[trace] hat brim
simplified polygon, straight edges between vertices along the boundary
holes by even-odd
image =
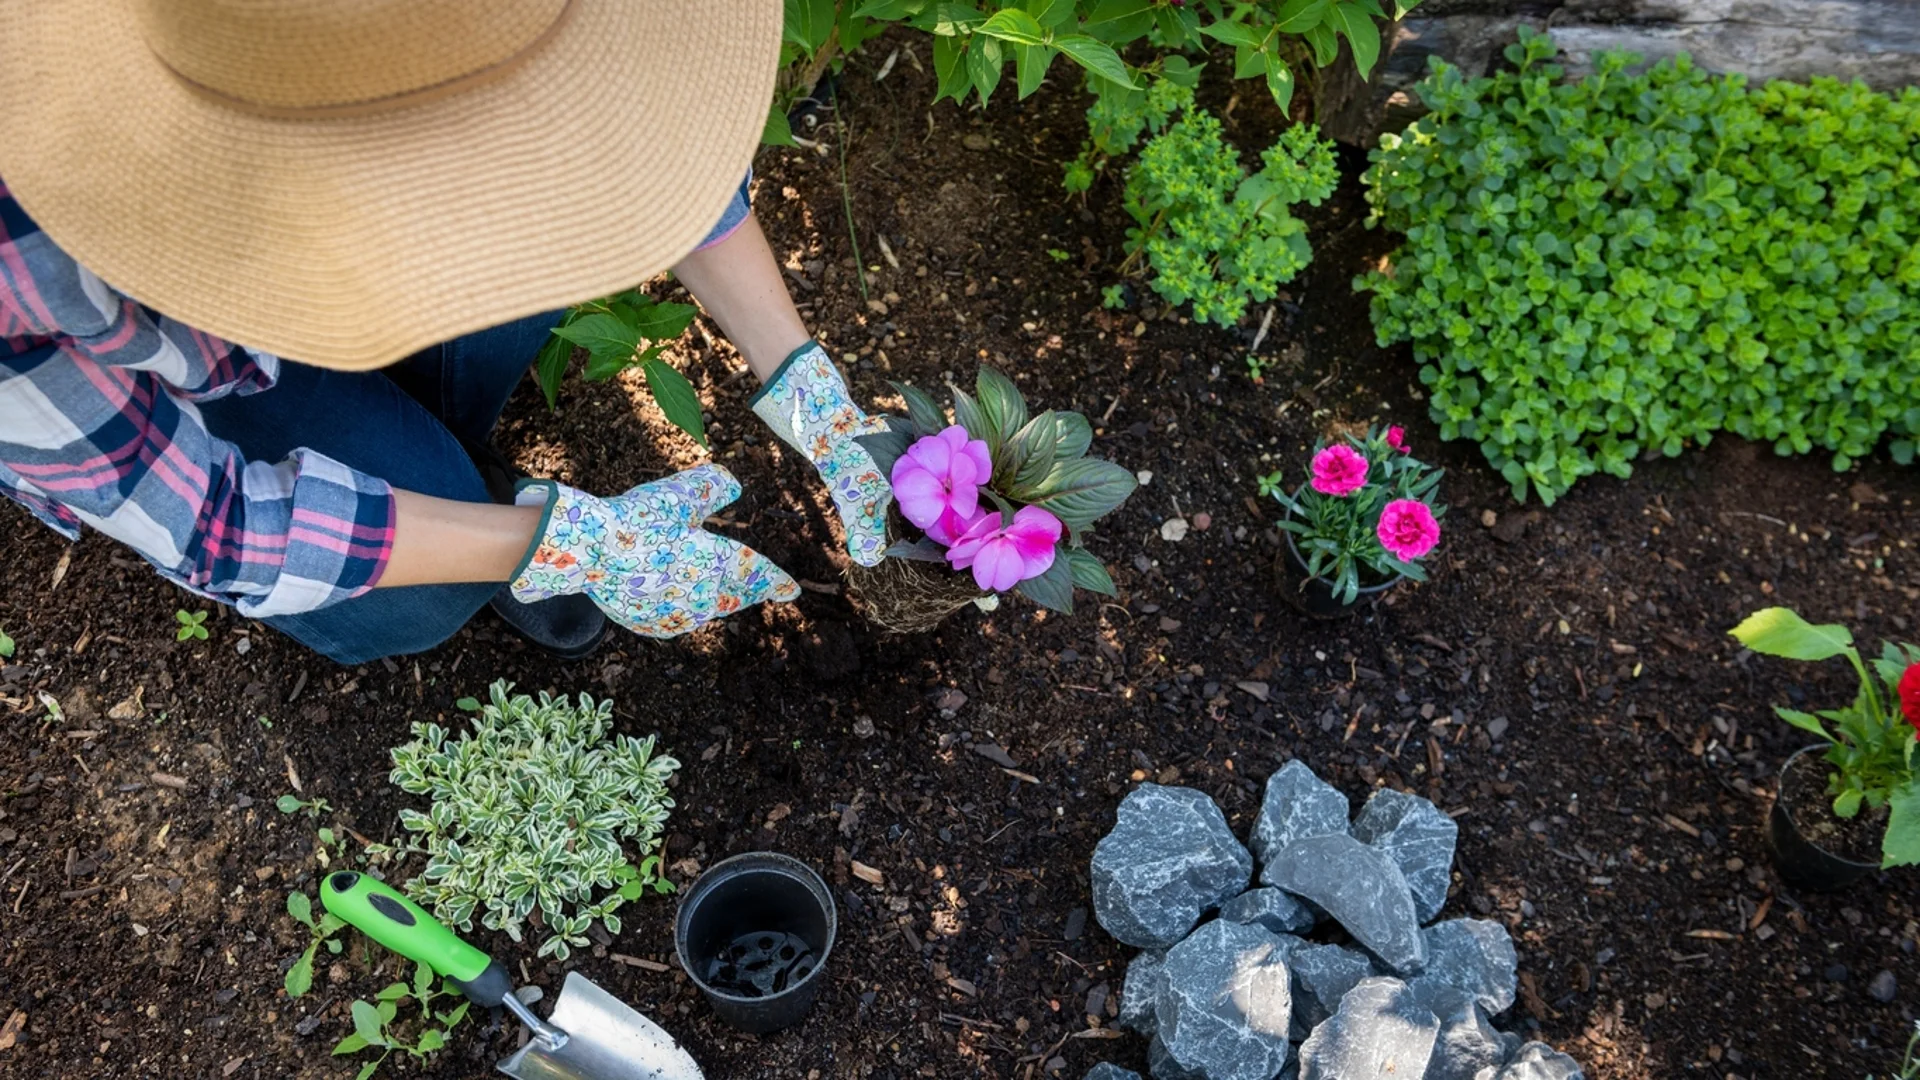
[[[707,235],[752,162],[773,93],[783,6],[769,0],[578,0],[551,40],[499,78],[426,104],[374,116],[296,120],[265,118],[215,103],[185,87],[151,54],[124,0],[61,0],[9,6],[0,26],[0,175],[22,206],[73,258],[136,300],[206,332],[307,363],[349,371],[381,367],[435,342],[633,286],[678,261]]]

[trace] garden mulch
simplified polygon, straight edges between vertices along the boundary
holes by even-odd
[[[1770,871],[1762,829],[1777,768],[1800,740],[1768,712],[1772,703],[1839,702],[1852,693],[1844,665],[1801,666],[1742,655],[1724,632],[1751,609],[1780,602],[1873,639],[1920,634],[1920,479],[1877,460],[1846,474],[1733,440],[1581,485],[1553,508],[1515,505],[1470,444],[1439,445],[1408,350],[1376,348],[1351,276],[1390,250],[1391,238],[1363,229],[1355,181],[1311,217],[1317,262],[1275,305],[1263,382],[1250,382],[1242,359],[1253,332],[1190,326],[1152,307],[1102,311],[1124,227],[1110,181],[1084,206],[1058,189],[1058,163],[1077,149],[1082,101],[1057,87],[982,114],[929,106],[931,77],[906,56],[876,85],[889,40],[849,66],[844,198],[858,227],[866,296],[851,259],[835,120],[815,132],[824,148],[763,154],[758,206],[801,303],[865,400],[884,399],[888,377],[932,387],[989,361],[1014,375],[1033,401],[1097,419],[1096,452],[1153,476],[1093,540],[1119,579],[1120,599],[1044,616],[1019,599],[913,639],[877,636],[848,607],[825,501],[811,475],[749,416],[737,359],[700,329],[676,355],[710,405],[716,453],[747,489],[718,528],[758,546],[809,584],[802,599],[669,644],[624,638],[579,666],[533,656],[485,616],[432,654],[344,671],[222,608],[207,642],[175,643],[173,610],[206,608],[97,535],[70,549],[16,510],[1,510],[0,623],[20,644],[0,691],[0,1076],[350,1077],[327,1050],[350,1029],[345,1003],[392,978],[393,958],[352,946],[295,1002],[279,986],[305,935],[282,913],[287,889],[315,887],[315,823],[272,807],[295,784],[368,839],[394,836],[404,797],[388,782],[386,753],[416,720],[460,721],[452,702],[504,677],[524,688],[612,695],[623,731],[653,733],[682,761],[667,854],[678,882],[733,852],[770,847],[819,866],[841,901],[841,935],[822,1000],[800,1028],[757,1039],[722,1029],[672,962],[670,898],[631,905],[623,933],[573,963],[682,1037],[713,1078],[1077,1077],[1100,1059],[1144,1069],[1144,1041],[1108,1027],[1128,956],[1089,916],[1087,861],[1126,790],[1146,778],[1205,789],[1244,830],[1269,772],[1298,756],[1358,801],[1381,784],[1429,795],[1462,825],[1449,914],[1502,920],[1520,948],[1522,1000],[1503,1021],[1575,1054],[1595,1077],[1858,1077],[1891,1069],[1920,999],[1920,877],[1894,872],[1840,896],[1794,893]],[[1370,418],[1406,424],[1415,447],[1451,470],[1434,578],[1347,622],[1309,622],[1277,598],[1272,505],[1253,502],[1256,474],[1299,466],[1317,431]],[[527,465],[593,490],[617,490],[695,461],[697,453],[630,384],[569,384],[556,415],[528,387],[514,403],[499,441]],[[477,1077],[509,1041],[465,1030],[431,1066],[389,1065],[394,1076]],[[565,972],[496,934],[479,940],[549,991]],[[1230,111],[1235,135],[1258,142],[1275,120],[1248,101]],[[1867,992],[1882,970],[1898,985],[1891,1004]]]

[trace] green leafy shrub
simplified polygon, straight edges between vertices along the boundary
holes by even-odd
[[[1192,86],[1200,70],[1181,63],[1174,74],[1159,78],[1148,91],[1125,99],[1138,110],[1130,114],[1108,111],[1103,145],[1115,153],[1131,149],[1143,132],[1150,134],[1126,176],[1125,207],[1136,224],[1128,232],[1123,272],[1151,268],[1150,287],[1172,304],[1191,303],[1194,320],[1232,326],[1243,316],[1248,302],[1272,299],[1279,284],[1290,281],[1312,258],[1304,224],[1288,211],[1300,201],[1318,205],[1335,187],[1338,177],[1332,146],[1311,126],[1292,126],[1262,156],[1262,169],[1249,173],[1241,164],[1239,151],[1224,140],[1220,119],[1193,104]]]
[[[429,811],[403,810],[402,827],[418,837],[428,865],[409,883],[407,892],[444,922],[469,931],[477,913],[483,926],[505,931],[517,942],[537,905],[547,935],[538,952],[565,960],[596,919],[613,935],[621,928],[616,908],[650,888],[669,890],[650,855],[673,804],[665,782],[680,765],[674,758],[654,755],[655,740],[611,735],[612,703],[581,694],[576,706],[567,697],[508,695],[512,685],[501,680],[490,687],[490,699],[471,720],[472,730],[454,738],[437,723],[414,723],[414,740],[393,750],[391,780],[407,792],[431,796]],[[644,858],[630,862],[629,846]]]
[[[658,301],[638,291],[630,290],[569,309],[543,346],[534,363],[535,376],[551,408],[557,405],[559,388],[571,363],[575,345],[585,349],[588,359],[582,376],[589,381],[604,381],[629,368],[640,368],[649,391],[668,420],[694,438],[704,449],[707,445],[701,406],[695,390],[683,374],[660,358],[667,346],[684,334],[699,311],[694,305]]]
[[[1547,503],[1595,471],[1624,477],[1645,450],[1673,455],[1722,431],[1772,443],[1781,454],[1831,450],[1835,469],[1845,469],[1891,432],[1895,459],[1910,462],[1920,427],[1920,91],[1908,88],[1898,99],[1830,79],[1750,89],[1739,76],[1708,76],[1683,56],[1632,75],[1633,56],[1601,53],[1590,78],[1562,83],[1549,40],[1525,31],[1507,54],[1517,68],[1473,81],[1438,60],[1418,91],[1434,112],[1397,136],[1385,136],[1364,179],[1376,220],[1407,235],[1388,267],[1362,276],[1380,343],[1412,340],[1443,436],[1475,439],[1522,499],[1530,488]]]

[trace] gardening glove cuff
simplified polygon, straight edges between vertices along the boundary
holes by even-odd
[[[861,566],[874,566],[882,560],[886,544],[886,517],[893,498],[890,486],[866,449],[855,439],[887,430],[885,417],[868,415],[854,404],[845,382],[821,346],[811,341],[793,353],[749,403],[753,409],[781,439],[808,459],[827,485],[845,530],[850,557]]]
[[[647,637],[674,637],[764,600],[789,601],[798,596],[798,585],[783,570],[750,548],[699,528],[707,516],[738,498],[740,484],[719,465],[704,465],[638,487],[607,500],[549,480],[522,481],[515,499],[519,505],[544,505],[542,523],[528,554],[509,582],[513,597],[525,603],[573,593],[586,593],[615,622]]]

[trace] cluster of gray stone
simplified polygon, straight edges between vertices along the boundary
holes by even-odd
[[[1270,777],[1247,850],[1204,792],[1144,783],[1120,803],[1116,828],[1095,847],[1091,876],[1096,919],[1116,939],[1143,949],[1126,970],[1117,1023],[1149,1037],[1150,1073],[1164,1080],[1582,1080],[1578,1063],[1548,1046],[1496,1030],[1490,1018],[1514,1004],[1517,957],[1508,933],[1499,923],[1464,918],[1432,923],[1446,903],[1458,825],[1426,799],[1390,790],[1376,791],[1351,823],[1346,796],[1295,760]],[[1326,919],[1340,925],[1354,946],[1316,942],[1304,936]],[[1086,1080],[1140,1080],[1133,1072],[1102,1063]]]

